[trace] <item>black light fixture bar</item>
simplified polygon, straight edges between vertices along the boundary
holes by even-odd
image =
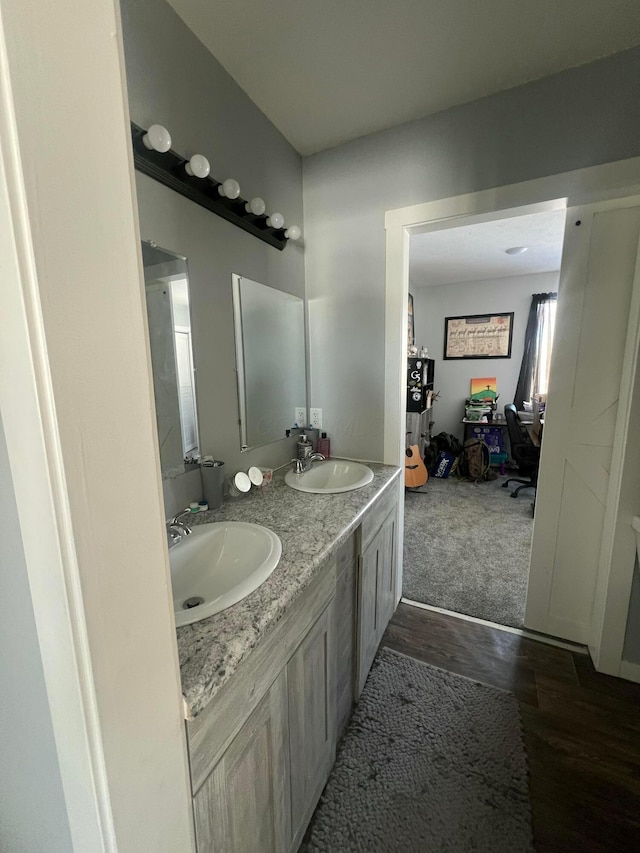
[[[200,205],[282,252],[288,241],[284,229],[275,229],[267,226],[267,214],[257,216],[245,210],[246,200],[241,198],[229,199],[219,194],[218,187],[222,183],[209,176],[204,179],[188,175],[184,167],[188,161],[172,149],[163,154],[144,146],[142,139],[146,131],[131,121],[131,129],[135,168],[192,201]]]

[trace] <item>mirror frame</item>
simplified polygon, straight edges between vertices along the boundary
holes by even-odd
[[[172,250],[167,249],[161,246],[152,239],[141,239],[141,245],[144,244],[153,249],[163,253],[175,260],[183,262],[185,266],[187,283],[189,294],[189,316],[191,332],[191,359],[193,370],[194,408],[196,432],[199,448],[201,431],[200,430],[196,363],[192,332],[193,326],[191,291],[188,257]],[[182,421],[180,416],[180,427],[183,456],[182,465],[169,469],[162,469],[161,458],[160,463],[162,480],[171,479],[186,473],[187,458],[184,449],[184,436],[182,432]],[[142,255],[143,276],[145,285],[145,300],[146,298],[146,272],[148,268],[144,262],[144,255]],[[153,358],[150,351],[150,359],[153,364]],[[176,357],[174,342],[174,360]],[[177,359],[176,361],[176,380],[177,376]],[[173,306],[171,312],[173,320]],[[149,337],[152,332],[148,331]]]
[[[305,403],[305,409],[308,413],[308,364],[306,302],[305,298],[256,281],[248,276],[237,273],[232,273],[232,294],[234,325],[234,341],[236,357],[236,370],[241,453],[286,439],[287,435],[275,438],[253,445],[248,445],[247,407],[246,403],[245,364],[243,341],[242,301],[240,282],[244,279],[271,289],[278,293],[301,300],[303,311],[302,320],[303,324]],[[305,424],[297,428],[292,424],[289,435],[296,435],[302,432]]]

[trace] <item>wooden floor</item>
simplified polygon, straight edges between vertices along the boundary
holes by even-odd
[[[593,851],[640,851],[640,685],[596,673],[589,657],[457,618],[400,604],[383,639],[383,645],[428,663],[512,692],[519,700],[530,769],[530,788],[536,853],[585,853]]]

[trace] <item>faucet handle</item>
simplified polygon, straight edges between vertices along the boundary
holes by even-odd
[[[298,458],[291,459],[291,461],[294,466],[293,470],[296,474],[300,474],[304,472],[304,465],[302,460]]]
[[[182,531],[175,525],[171,523],[166,525],[167,540],[168,546],[170,549],[177,544],[182,540]]]

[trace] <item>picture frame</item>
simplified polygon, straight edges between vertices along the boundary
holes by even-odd
[[[514,312],[498,312],[481,315],[467,315],[445,318],[444,355],[445,360],[511,358]]]
[[[415,345],[414,316],[414,304],[413,295],[409,292],[408,299],[408,347]]]

